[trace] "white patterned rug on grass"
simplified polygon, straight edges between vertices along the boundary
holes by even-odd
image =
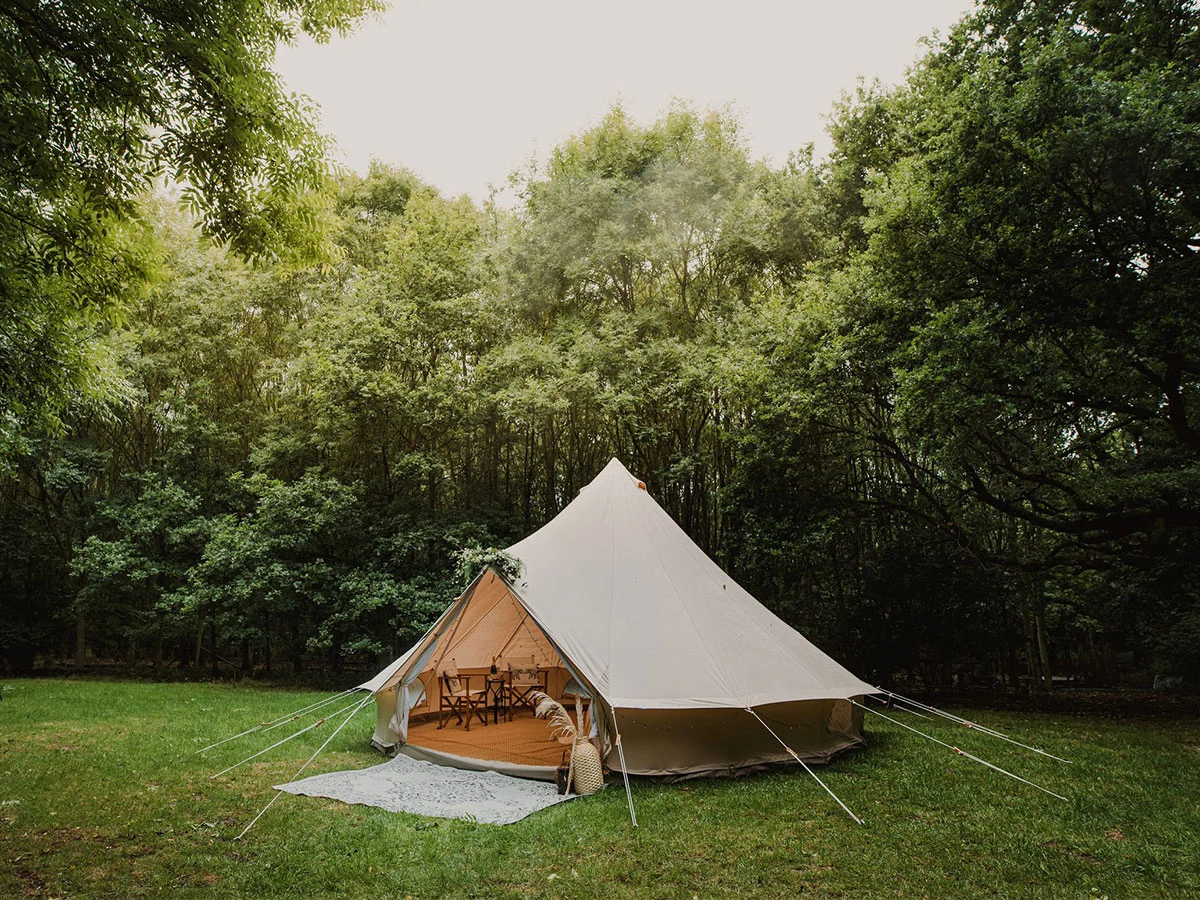
[[[512,824],[539,810],[571,798],[558,795],[554,783],[512,777],[489,771],[479,772],[452,768],[398,755],[386,763],[365,769],[327,773],[274,787],[293,794],[329,798],[348,803],[373,806],[394,812],[409,812],[431,817],[454,818],[489,824]]]

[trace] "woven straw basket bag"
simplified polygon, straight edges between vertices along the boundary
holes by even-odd
[[[576,694],[574,722],[561,704],[551,698],[544,692],[538,691],[529,696],[536,702],[535,717],[549,719],[552,738],[571,746],[570,760],[564,784],[572,786],[576,794],[583,795],[594,793],[603,787],[604,777],[600,753],[585,735],[590,732],[581,707],[581,698]],[[562,766],[556,772],[556,783]],[[560,784],[560,794],[565,789]]]
[[[585,738],[579,737],[574,744],[572,751],[573,781],[575,792],[580,795],[585,795],[594,793],[603,787],[604,779],[600,755],[593,744]]]

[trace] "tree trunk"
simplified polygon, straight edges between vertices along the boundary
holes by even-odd
[[[212,674],[214,678],[219,677],[219,663],[217,653],[217,629],[215,617],[210,620],[211,658],[211,664]]]
[[[1044,600],[1039,589],[1039,594],[1034,615],[1034,622],[1036,631],[1037,647],[1041,664],[1042,678],[1042,690],[1049,692],[1052,688],[1052,673],[1048,645],[1045,629],[1045,617]]]
[[[1020,603],[1027,664],[1031,682],[1031,689],[1036,690],[1040,689],[1041,681],[1041,674],[1038,655],[1035,649],[1035,628],[1029,605],[1029,599],[1026,593],[1022,590]]]
[[[1020,682],[1019,680],[1017,648],[1014,642],[1009,641],[1004,656],[1007,662],[1006,680],[1009,686],[1015,689],[1019,688]]]
[[[293,616],[291,628],[291,645],[293,657],[293,670],[297,675],[303,671],[303,646],[300,640],[297,620]]]
[[[75,646],[74,655],[75,666],[77,670],[81,670],[86,664],[86,625],[84,616],[81,610],[76,610]]]
[[[198,617],[198,626],[193,663],[193,668],[198,670],[201,666],[202,658],[204,632],[206,621],[204,614],[200,613]]]

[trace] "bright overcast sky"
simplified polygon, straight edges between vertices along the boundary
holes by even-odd
[[[677,97],[703,107],[734,107],[754,155],[781,163],[789,152],[813,141],[819,154],[829,149],[823,119],[841,92],[853,89],[858,77],[896,83],[921,53],[920,39],[947,28],[972,6],[971,0],[655,0],[608,0],[587,4],[565,0],[394,0],[381,21],[367,22],[349,38],[281,49],[276,63],[288,86],[320,104],[323,129],[336,138],[342,163],[363,172],[372,158],[408,167],[450,196],[466,192],[479,201],[534,155],[541,161],[562,139],[596,124],[617,100],[640,122],[652,122]]]

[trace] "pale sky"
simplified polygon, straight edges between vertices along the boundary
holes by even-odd
[[[651,123],[677,97],[702,108],[731,106],[741,120],[752,154],[778,164],[793,150],[813,142],[819,155],[829,149],[823,119],[841,93],[853,89],[859,77],[896,84],[922,52],[919,40],[946,29],[973,5],[972,0],[666,0],[608,0],[589,4],[565,0],[394,0],[381,21],[367,22],[349,38],[280,49],[276,65],[290,88],[320,104],[323,130],[337,139],[339,161],[362,173],[372,158],[407,167],[448,195],[466,193],[480,201],[533,157],[543,161],[558,142],[597,123],[617,100],[638,122]]]

